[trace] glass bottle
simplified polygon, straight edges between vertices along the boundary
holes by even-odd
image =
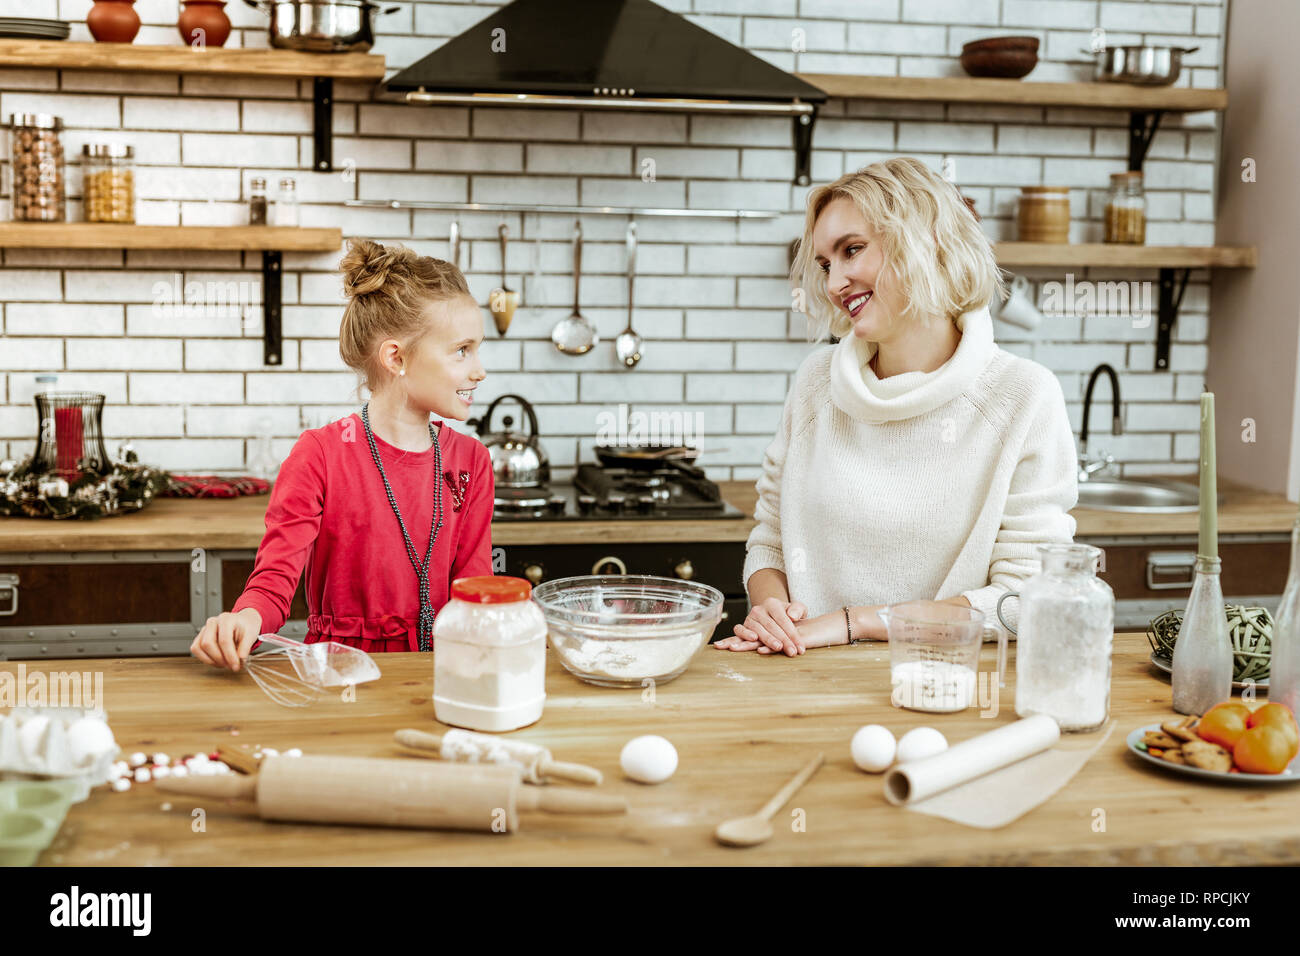
[[[1101,550],[1085,544],[1040,545],[1041,571],[1024,583],[1020,595],[1015,661],[1016,676],[1015,711],[1020,718],[1040,714],[1052,717],[1064,732],[1088,732],[1102,726],[1108,718],[1114,626],[1114,598],[1112,588],[1097,576]]]
[[[1298,515],[1292,528],[1290,571],[1283,595],[1280,602],[1272,634],[1268,697],[1269,701],[1285,704],[1294,713],[1300,705],[1300,515]]]
[[[298,202],[295,179],[285,178],[280,181],[279,188],[274,208],[274,226],[298,226]]]
[[[249,225],[266,225],[268,220],[267,212],[268,208],[268,203],[266,191],[266,179],[259,177],[255,177],[250,180],[249,207]]]
[[[1174,710],[1181,714],[1202,715],[1214,705],[1230,699],[1232,691],[1233,656],[1220,578],[1221,559],[1197,554],[1193,586],[1174,648],[1172,675],[1172,701]]]
[[[275,457],[272,448],[272,439],[273,423],[269,417],[263,416],[256,421],[257,435],[252,439],[248,465],[249,471],[256,477],[273,483],[278,474],[280,463]]]
[[[93,222],[135,223],[135,201],[133,147],[127,144],[88,144],[83,145],[83,209],[85,221]]]

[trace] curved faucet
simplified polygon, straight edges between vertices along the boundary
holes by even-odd
[[[1082,414],[1082,424],[1080,436],[1080,468],[1078,477],[1079,481],[1087,481],[1096,472],[1114,463],[1114,456],[1107,454],[1090,459],[1087,454],[1087,446],[1090,410],[1094,387],[1100,374],[1104,372],[1109,376],[1112,388],[1112,435],[1122,435],[1122,425],[1120,407],[1120,390],[1117,372],[1108,364],[1102,363],[1091,372],[1086,386]]]

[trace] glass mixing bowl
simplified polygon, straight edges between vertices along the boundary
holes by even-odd
[[[643,686],[645,681],[663,683],[681,675],[697,651],[706,644],[721,619],[723,594],[713,587],[689,581],[644,575],[575,576],[546,582],[533,589],[533,596],[547,620],[549,641],[566,669],[585,682],[612,687]]]

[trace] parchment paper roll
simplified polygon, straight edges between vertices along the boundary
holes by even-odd
[[[1060,739],[1059,726],[1051,717],[1036,714],[962,742],[935,756],[900,765],[888,771],[884,779],[885,795],[890,802],[899,806],[919,801],[1048,749]]]

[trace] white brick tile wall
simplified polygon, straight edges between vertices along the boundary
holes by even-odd
[[[712,477],[753,479],[779,416],[791,374],[810,349],[802,316],[789,311],[786,244],[802,230],[805,188],[792,186],[791,121],[782,117],[413,106],[372,101],[369,83],[338,82],[333,121],[336,172],[311,173],[311,83],[290,79],[66,72],[0,69],[0,113],[41,110],[64,117],[71,219],[81,217],[79,149],[84,142],[127,141],[136,148],[139,223],[243,224],[250,177],[298,180],[302,221],[446,257],[449,222],[461,222],[468,282],[481,303],[499,282],[498,222],[510,224],[509,276],[526,298],[507,339],[498,338],[485,311],[487,378],[477,398],[517,391],[536,403],[558,474],[591,455],[596,414],[623,401],[703,413],[718,453],[702,464]],[[106,427],[133,438],[146,460],[185,471],[242,470],[258,417],[271,415],[277,453],[286,454],[298,432],[356,408],[356,377],[338,357],[337,334],[343,305],[336,253],[286,253],[283,299],[284,366],[262,366],[260,285],[246,309],[174,308],[159,300],[158,282],[260,282],[260,255],[233,251],[0,250],[0,432],[10,453],[28,454],[35,374],[58,371],[59,386],[107,393]],[[666,5],[786,70],[961,77],[955,58],[966,41],[995,33],[1039,36],[1041,61],[1028,81],[1086,80],[1090,66],[1077,50],[1100,24],[1112,42],[1200,43],[1183,83],[1217,86],[1222,49],[1222,4],[1091,0],[670,0]],[[1124,167],[1128,115],[1117,110],[832,99],[820,113],[812,162],[815,183],[902,152],[937,167],[950,154],[964,191],[976,199],[991,238],[1013,238],[1019,186],[1059,182],[1072,186],[1073,240],[1098,240],[1108,174]],[[1182,469],[1195,460],[1195,407],[1205,372],[1211,307],[1204,271],[1187,290],[1171,350],[1172,372],[1154,372],[1154,331],[1114,317],[1055,316],[1032,334],[998,322],[997,341],[1050,367],[1061,381],[1077,428],[1085,375],[1101,360],[1120,369],[1129,436],[1105,437],[1120,460],[1145,470]],[[617,365],[612,342],[627,322],[622,217],[586,216],[582,309],[605,340],[582,359],[559,355],[549,341],[550,328],[571,311],[572,217],[345,207],[352,198],[777,209],[776,220],[641,219],[635,321],[648,346],[634,372]],[[1165,115],[1147,159],[1148,242],[1212,243],[1219,116],[1209,113]],[[415,0],[381,21],[378,51],[399,69],[501,5]],[[179,44],[173,0],[136,0],[145,25],[136,43]],[[264,14],[228,4],[236,29],[229,46],[266,47]],[[33,0],[24,10],[75,21],[74,38],[84,39],[89,0]],[[1155,281],[1154,270],[1087,270],[1089,281]],[[1040,285],[1060,270],[1024,270]],[[643,182],[644,160],[654,160],[654,182]],[[791,48],[794,30],[803,30],[804,52]]]

